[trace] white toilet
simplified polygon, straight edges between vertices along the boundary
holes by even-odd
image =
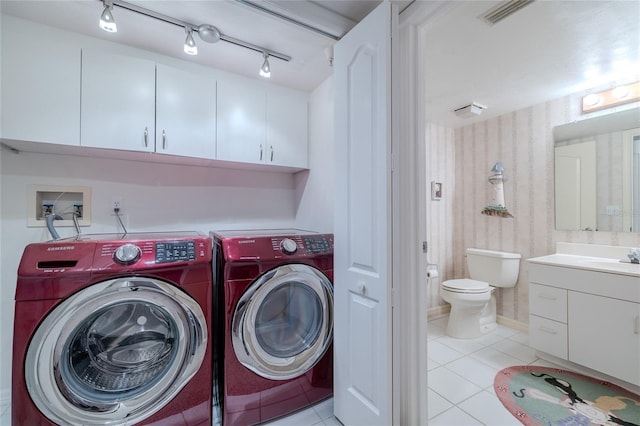
[[[475,338],[494,329],[496,325],[496,301],[493,293],[496,287],[513,287],[517,284],[521,254],[471,248],[466,248],[466,259],[471,279],[460,279],[448,280],[441,283],[440,290],[441,297],[451,305],[451,309],[446,332],[449,336],[457,338]]]

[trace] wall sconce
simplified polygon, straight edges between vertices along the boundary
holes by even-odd
[[[640,101],[640,82],[635,82],[629,84],[616,87],[615,88],[587,95],[582,98],[582,113],[586,113],[608,108],[633,102]]]
[[[493,191],[491,203],[483,209],[481,213],[490,216],[497,216],[505,218],[511,218],[514,216],[510,214],[505,206],[503,182],[506,180],[503,175],[504,167],[498,160],[490,171],[494,173],[487,180],[493,185]]]

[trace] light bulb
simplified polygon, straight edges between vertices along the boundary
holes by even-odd
[[[618,87],[617,87],[612,90],[612,94],[615,98],[620,99],[621,99],[627,96],[630,92],[628,87],[626,86],[620,86]]]
[[[99,23],[100,28],[105,31],[114,33],[117,32],[117,26],[112,14],[111,11],[112,6],[104,1],[104,9],[101,15]]]
[[[192,55],[196,55],[198,54],[198,50],[195,42],[192,35],[192,30],[188,29],[190,30],[187,30],[187,36],[184,45],[184,52],[187,54]]]
[[[270,78],[270,65],[268,61],[268,55],[267,53],[263,53],[264,61],[260,69],[260,76],[264,77],[265,78]]]
[[[584,104],[591,107],[597,105],[600,101],[600,99],[598,95],[596,94],[589,94],[591,95],[587,95],[584,99]]]

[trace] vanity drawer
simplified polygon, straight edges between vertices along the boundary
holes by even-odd
[[[529,344],[533,348],[565,360],[568,359],[567,324],[539,317],[531,314],[529,317]]]
[[[565,323],[567,322],[567,290],[547,286],[533,283],[529,283],[529,305],[530,313],[542,317]]]

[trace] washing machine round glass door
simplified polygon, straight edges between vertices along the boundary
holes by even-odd
[[[206,350],[207,332],[206,320],[200,306],[183,291],[172,285],[156,279],[132,277],[108,280],[90,286],[68,298],[54,308],[37,329],[28,348],[25,363],[25,378],[29,394],[40,411],[51,420],[59,424],[112,425],[132,424],[147,418],[168,403],[200,368]]]
[[[331,283],[323,273],[311,266],[300,264],[286,264],[271,270],[259,277],[243,294],[236,306],[232,321],[232,341],[235,353],[239,361],[246,367],[263,377],[274,380],[284,380],[298,377],[313,367],[323,356],[331,344],[333,328],[333,288]]]

